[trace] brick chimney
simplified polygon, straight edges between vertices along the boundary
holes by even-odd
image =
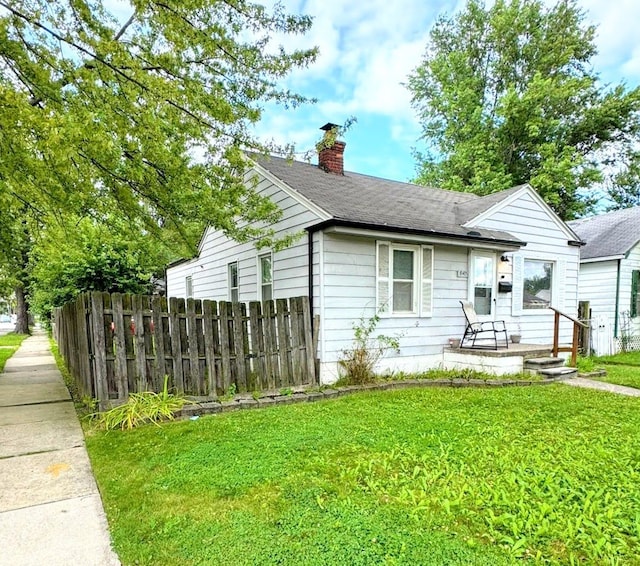
[[[318,145],[318,166],[326,172],[344,176],[343,154],[346,145],[345,142],[337,141],[336,134],[339,125],[328,123],[323,126],[320,129],[325,131],[324,138]]]

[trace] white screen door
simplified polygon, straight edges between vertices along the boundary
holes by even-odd
[[[478,316],[482,317],[491,318],[494,314],[495,281],[496,259],[495,253],[481,252],[471,252],[470,263],[470,279],[469,299],[474,305],[475,310]]]

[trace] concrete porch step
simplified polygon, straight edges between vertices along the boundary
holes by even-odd
[[[553,367],[539,370],[537,373],[546,377],[551,378],[556,378],[560,377],[565,378],[572,378],[577,376],[577,368],[564,366],[560,367]]]
[[[556,357],[540,357],[536,358],[528,358],[524,360],[523,366],[525,370],[539,371],[545,369],[559,367],[563,366],[565,362],[563,359]]]

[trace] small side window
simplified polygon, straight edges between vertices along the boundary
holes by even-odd
[[[193,285],[192,276],[187,276],[185,279],[185,283],[186,297],[188,298],[192,298],[193,296]]]
[[[238,302],[239,298],[239,290],[238,267],[238,262],[233,262],[228,264],[228,276],[229,298],[230,302]]]
[[[264,301],[273,299],[273,268],[272,253],[259,255],[258,261],[259,283],[258,287],[259,291],[259,300]]]

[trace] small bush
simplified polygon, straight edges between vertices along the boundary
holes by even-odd
[[[375,379],[374,367],[381,358],[390,350],[399,353],[399,336],[372,335],[381,319],[377,313],[367,320],[363,317],[353,324],[354,340],[351,348],[343,350],[341,359],[337,362],[344,373],[340,381],[350,385],[358,385],[371,382]]]
[[[130,429],[146,423],[152,423],[157,424],[162,421],[174,419],[174,414],[188,402],[184,397],[168,392],[168,376],[165,377],[162,393],[149,392],[131,393],[127,402],[109,410],[95,414],[98,424],[107,430],[122,429],[120,430]]]
[[[595,362],[594,362],[593,358],[585,357],[578,357],[576,363],[577,368],[579,373],[588,373],[593,372],[596,368]]]

